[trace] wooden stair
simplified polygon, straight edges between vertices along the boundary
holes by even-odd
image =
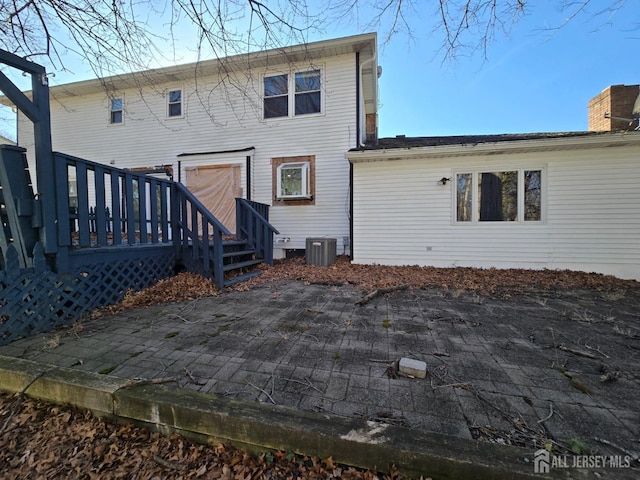
[[[256,250],[251,248],[246,240],[225,240],[223,243],[223,257],[224,287],[229,286],[247,280],[260,274],[261,270],[254,268],[265,261],[258,256]]]

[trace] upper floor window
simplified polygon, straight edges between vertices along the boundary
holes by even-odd
[[[314,70],[305,72],[298,72],[293,75],[285,74],[264,77],[264,119],[273,118],[295,116],[321,112],[321,70]]]
[[[295,74],[295,115],[299,115],[313,113],[319,113],[321,110],[320,72],[321,71],[315,69],[314,71],[298,73]]]
[[[118,97],[116,98],[111,98],[110,103],[110,124],[123,124],[123,97]]]
[[[168,117],[182,117],[182,89],[175,89],[168,92],[168,108],[167,112]]]
[[[288,82],[289,76],[288,74],[264,77],[264,118],[285,117],[289,115],[288,102]]]
[[[457,173],[455,177],[456,193],[456,222],[525,222],[542,220],[543,182],[542,177],[542,170],[533,170],[519,169],[504,171],[477,171]]]

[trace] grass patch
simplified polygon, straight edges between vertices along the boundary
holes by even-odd
[[[226,324],[221,326],[217,329],[218,330],[207,337],[212,338],[213,338],[218,336],[223,333],[229,330],[230,328],[230,324]]]

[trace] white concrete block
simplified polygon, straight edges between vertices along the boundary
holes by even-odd
[[[399,364],[399,372],[403,374],[412,376],[416,378],[426,378],[427,367],[426,362],[421,361],[413,359],[405,358],[401,358]]]

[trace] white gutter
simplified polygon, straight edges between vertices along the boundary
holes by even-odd
[[[631,146],[640,146],[640,132],[618,132],[581,136],[573,136],[524,140],[500,141],[488,143],[444,145],[411,147],[386,148],[356,151],[349,151],[344,156],[352,163],[399,160],[418,158],[432,158],[455,157],[478,155],[489,155],[543,151],[564,150],[574,150],[594,148]]]

